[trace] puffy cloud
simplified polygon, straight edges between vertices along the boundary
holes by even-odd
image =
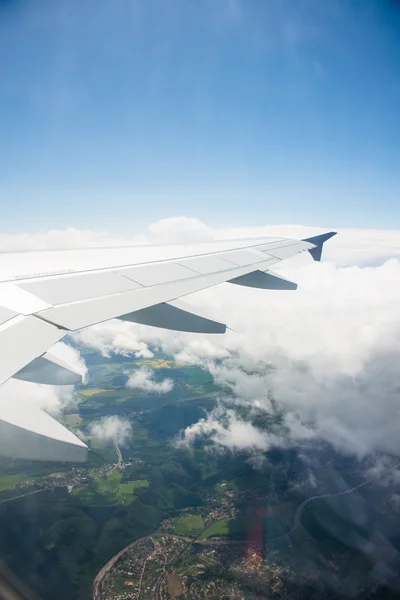
[[[204,336],[200,336],[196,339],[181,336],[180,339],[181,344],[178,350],[169,344],[167,340],[161,340],[161,344],[164,350],[173,354],[177,362],[191,364],[206,365],[209,360],[223,359],[229,357],[229,351],[225,348],[218,344],[216,344],[211,340]],[[182,339],[185,342],[182,344]],[[175,340],[175,346],[177,341]]]
[[[151,224],[148,229],[148,240],[159,244],[182,243],[192,243],[212,240],[215,236],[214,231],[197,218],[190,218],[182,216],[162,219]]]
[[[400,316],[398,310],[400,295],[400,262],[392,259],[378,268],[338,268],[330,262],[299,269],[297,273],[303,284],[297,293],[285,295],[281,293],[269,294],[267,307],[261,303],[262,292],[250,292],[246,301],[238,300],[238,306],[246,306],[248,315],[240,333],[230,338],[231,351],[236,357],[236,365],[217,364],[214,368],[215,377],[219,380],[229,379],[232,390],[239,397],[260,404],[270,411],[270,398],[274,399],[278,406],[285,409],[294,440],[310,436],[310,429],[305,424],[313,423],[315,435],[327,440],[340,449],[361,455],[379,450],[396,452],[400,450],[397,436],[399,389],[398,363],[400,355]],[[232,312],[231,321],[238,330],[241,317],[226,294],[226,310]],[[252,369],[251,375],[242,372],[244,366]]]
[[[73,369],[77,373],[79,373],[82,377],[82,382],[86,384],[87,378],[87,372],[88,372],[86,364],[79,351],[75,348],[63,342],[60,342],[51,348],[51,353]]]
[[[304,283],[297,293],[262,292],[243,289],[234,294],[222,288],[217,292],[223,299],[224,309],[237,333],[226,335],[223,343],[231,358],[213,363],[210,367],[216,382],[229,387],[234,395],[244,403],[271,412],[271,401],[285,413],[285,424],[289,428],[293,444],[312,437],[326,439],[339,450],[363,456],[376,451],[400,453],[400,443],[398,438],[399,398],[400,318],[398,308],[400,297],[400,262],[391,259],[382,266],[365,268],[355,267],[339,268],[330,263],[300,267],[296,278]]]
[[[13,252],[89,248],[147,244],[190,243],[213,240],[217,233],[199,219],[180,216],[160,220],[150,224],[147,231],[128,239],[105,231],[81,230],[71,227],[61,230],[51,230],[39,233],[7,234],[0,235],[0,252]]]
[[[251,422],[240,419],[233,409],[227,409],[221,404],[205,417],[184,430],[183,434],[177,442],[177,446],[190,446],[196,439],[201,437],[207,439],[218,446],[232,450],[242,450],[265,451],[276,442],[275,436],[268,434],[254,426]]]
[[[94,422],[89,425],[89,432],[91,436],[102,443],[113,442],[121,446],[124,446],[132,436],[132,429],[129,421],[120,417],[114,415],[105,417],[98,421]]]
[[[0,387],[0,402],[11,402],[21,410],[23,410],[23,406],[28,403],[32,403],[44,410],[53,416],[57,417],[66,409],[70,409],[76,407],[79,401],[73,386],[57,386],[36,384],[15,379],[10,379]]]
[[[159,382],[154,379],[154,372],[146,367],[142,367],[137,369],[130,375],[125,387],[141,389],[146,392],[150,392],[158,394],[165,394],[171,391],[174,387],[174,383],[172,379],[166,378]]]
[[[95,348],[104,356],[108,357],[113,353],[120,354],[124,356],[134,355],[136,357],[149,358],[153,357],[152,351],[148,348],[147,344],[139,339],[137,327],[127,322],[116,320],[112,320],[95,326],[78,331],[72,334],[72,339],[79,344]]]
[[[52,230],[45,232],[33,234],[27,233],[16,235],[0,235],[0,252],[9,252],[26,251],[68,249],[90,247],[97,247],[115,245],[125,241],[113,238],[105,232],[99,232],[88,230],[80,230],[73,228],[68,228],[64,230]]]

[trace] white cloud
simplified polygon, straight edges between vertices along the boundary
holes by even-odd
[[[153,354],[145,342],[141,341],[138,336],[138,330],[136,326],[129,323],[117,320],[113,320],[78,331],[72,334],[72,338],[76,343],[95,348],[99,350],[103,356],[107,357],[114,353],[126,356],[134,355],[136,357],[149,358],[153,357]]]
[[[229,352],[225,348],[204,336],[200,336],[196,339],[181,336],[180,341],[180,346],[179,350],[168,344],[168,340],[161,342],[164,350],[167,352],[169,348],[177,362],[202,365],[207,364],[208,360],[214,359],[221,359],[229,357]],[[177,340],[175,340],[175,345],[176,347]],[[181,343],[184,338],[184,344]]]
[[[215,235],[214,231],[197,218],[189,218],[182,216],[162,219],[153,223],[149,226],[147,235],[149,240],[159,244],[184,243],[192,243],[212,240]]]
[[[59,416],[66,408],[70,409],[76,407],[78,403],[77,395],[75,394],[73,386],[57,386],[36,384],[15,379],[10,379],[0,387],[0,402],[11,402],[23,410],[24,403],[32,403],[44,410],[53,416]]]
[[[80,230],[72,227],[62,230],[51,230],[39,233],[27,233],[10,235],[4,234],[0,236],[0,252],[12,252],[88,248],[148,244],[192,243],[214,239],[216,232],[198,219],[179,216],[160,220],[150,224],[148,228],[144,233],[129,238],[113,235],[106,231]]]
[[[190,446],[197,438],[204,437],[215,444],[222,447],[232,450],[266,450],[276,442],[275,437],[262,431],[249,422],[239,418],[233,409],[228,409],[220,404],[205,418],[201,419],[196,423],[188,427],[177,442],[177,446]]]
[[[87,378],[87,373],[88,371],[85,362],[82,357],[79,351],[75,348],[63,342],[60,342],[51,348],[51,353],[73,369],[74,371],[82,376],[82,382],[86,384]]]
[[[170,392],[174,388],[174,383],[172,379],[166,378],[159,382],[154,379],[154,371],[144,367],[142,367],[137,369],[130,375],[125,387],[140,389],[146,392],[150,392],[158,394],[165,394]]]
[[[286,423],[291,432],[293,442],[314,437],[325,439],[341,450],[362,456],[374,451],[400,452],[398,433],[400,413],[399,405],[400,314],[398,309],[400,297],[400,262],[392,259],[378,267],[338,267],[330,262],[300,266],[296,271],[297,279],[302,284],[297,292],[266,292],[243,289],[234,292],[221,287],[218,291],[227,319],[237,332],[226,336],[222,343],[232,358],[213,364],[211,369],[216,381],[229,386],[234,395],[249,405],[271,411],[271,397],[286,413]],[[203,295],[203,303],[212,302],[212,290]]]
[[[34,251],[38,250],[83,248],[84,247],[97,247],[113,245],[119,242],[115,238],[111,238],[106,232],[99,232],[88,230],[80,230],[73,228],[68,228],[64,230],[52,230],[45,232],[33,234],[27,233],[16,235],[0,235],[0,252]]]
[[[89,426],[89,434],[101,443],[114,442],[121,446],[124,446],[132,436],[132,429],[128,420],[115,416],[107,416],[99,421],[91,423]]]

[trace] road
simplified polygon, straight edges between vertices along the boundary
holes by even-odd
[[[199,395],[195,395],[188,397],[175,400],[146,410],[140,411],[140,414],[146,414],[160,409],[165,407],[188,402],[205,399],[210,398],[222,397],[226,396],[226,393],[222,391],[216,392],[211,392],[204,394]]]
[[[54,488],[48,487],[50,488],[45,488],[28,492],[27,493],[16,496],[2,500],[0,503],[1,504],[12,501],[31,495],[47,491]]]
[[[315,500],[339,496],[341,496],[352,493],[361,488],[375,481],[380,478],[381,474],[378,475],[362,482],[354,487],[339,492],[320,494],[309,498],[304,501],[297,507],[296,511],[293,525],[290,531],[291,534],[297,529],[300,524],[302,513],[305,507],[311,502]],[[400,466],[400,461],[394,465],[386,470],[386,473],[391,471]]]
[[[140,577],[139,583],[138,598],[140,598],[142,584],[143,576],[147,563],[148,560],[150,555],[144,560],[143,566]],[[154,542],[153,545],[154,547]]]

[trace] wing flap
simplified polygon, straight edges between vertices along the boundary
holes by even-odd
[[[7,321],[8,321],[14,317],[17,316],[18,313],[2,306],[0,306],[0,325],[1,325]]]
[[[20,285],[16,285],[11,283],[0,284],[0,305],[11,310],[23,315],[29,315],[49,307],[50,305],[31,293],[23,289]]]
[[[250,287],[262,289],[283,290],[297,290],[297,284],[288,280],[277,274],[270,271],[265,272],[263,271],[257,270],[247,274],[230,280],[229,283]]]
[[[49,352],[47,352],[42,356],[36,358],[16,373],[13,377],[20,380],[41,384],[58,385],[76,385],[82,383],[82,376],[58,358]]]
[[[254,270],[253,265],[238,267],[204,276],[195,276],[185,280],[176,281],[162,285],[139,289],[121,294],[57,306],[38,313],[41,317],[57,325],[72,331],[92,325],[161,303],[170,301],[178,298],[224,282]],[[260,268],[269,266],[270,260],[259,263]]]
[[[42,355],[58,341],[64,337],[67,332],[34,316],[17,316],[0,326],[0,384],[4,382],[11,377],[34,359]]]
[[[200,313],[196,308],[180,300],[176,300],[166,303],[162,303],[118,317],[121,320],[162,328],[179,331],[209,334],[223,334],[226,330],[226,325],[213,320]]]
[[[78,438],[54,419],[35,406],[28,403],[21,405],[10,402],[1,402],[0,407],[0,454],[7,457],[33,460],[79,462],[86,462],[88,454],[88,447]]]

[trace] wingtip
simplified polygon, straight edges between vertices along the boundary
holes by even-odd
[[[325,241],[335,236],[336,234],[337,236],[337,232],[336,231],[332,231],[326,234],[326,236],[327,236]]]
[[[323,244],[328,240],[335,236],[338,232],[332,231],[327,233],[319,235],[304,239],[303,241],[313,244],[315,247],[308,250],[310,254],[315,261],[321,261],[322,250]]]
[[[303,241],[311,243],[317,246],[321,245],[331,238],[338,234],[337,233],[336,231],[332,231],[326,233],[315,236],[309,238],[305,238]]]

